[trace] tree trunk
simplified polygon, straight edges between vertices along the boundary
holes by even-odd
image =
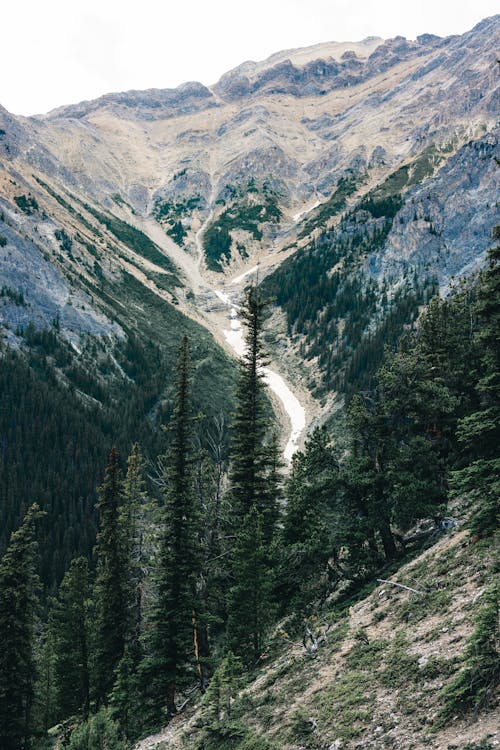
[[[175,682],[170,682],[167,686],[166,697],[167,711],[170,716],[176,715],[177,711],[175,703],[175,693],[176,687]]]
[[[388,561],[397,558],[397,549],[393,535],[388,521],[383,520],[379,527],[379,531],[385,556]]]

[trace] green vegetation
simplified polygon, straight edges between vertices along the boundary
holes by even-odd
[[[62,251],[67,253],[71,258],[71,250],[73,245],[73,241],[69,236],[64,229],[57,229],[54,233],[55,238],[57,239],[60,244],[60,247]]]
[[[183,225],[181,221],[176,221],[168,228],[166,232],[178,245],[182,246],[184,243],[184,239],[187,235],[187,232]]]
[[[0,298],[8,299],[12,302],[17,306],[24,307],[27,305],[23,292],[13,289],[10,287],[3,285],[0,290]]]
[[[376,282],[363,267],[367,254],[382,246],[414,176],[433,166],[430,160],[400,169],[347,213],[335,229],[324,233],[265,283],[287,312],[289,332],[325,372],[323,388],[342,387],[347,398],[343,445],[334,444],[327,428],[315,430],[295,458],[285,483],[263,383],[265,304],[261,290],[249,289],[242,309],[247,346],[236,381],[229,361],[200,328],[126,272],[114,283],[101,274],[99,286],[82,281],[116,325],[114,336],[81,336],[77,350],[62,337],[58,320],[48,330],[18,329],[19,351],[2,348],[0,431],[1,517],[0,606],[0,744],[8,750],[42,748],[50,738],[71,750],[123,750],[199,699],[199,711],[186,740],[186,747],[274,750],[286,741],[309,749],[362,742],[369,732],[375,744],[394,719],[388,711],[378,728],[379,698],[415,724],[440,727],[459,715],[482,712],[491,701],[498,678],[498,590],[489,584],[498,488],[498,250],[492,250],[485,273],[444,300],[434,299],[416,323],[416,312],[435,290],[434,281],[409,275],[396,290],[389,279]],[[264,222],[280,220],[276,194],[249,181],[244,195],[228,188],[230,204],[215,223],[231,249],[233,222],[259,240]],[[419,590],[379,591],[362,604],[359,600],[442,532],[439,522],[447,512],[450,486],[470,510],[470,547],[463,532],[405,572],[402,579]],[[80,204],[121,241],[146,258],[160,252],[143,234],[112,216]],[[476,625],[463,653],[431,651],[433,638],[452,648],[463,639],[475,606]],[[346,181],[333,195],[327,211],[338,211],[357,186]],[[456,595],[467,576],[485,590],[473,601],[467,588]],[[66,254],[77,240],[59,229],[55,236]],[[434,519],[433,536],[414,532],[417,523]],[[42,592],[36,575],[36,539],[40,540]],[[37,505],[25,510],[33,497],[48,515],[40,519]],[[433,615],[432,633],[419,625]],[[454,557],[469,564],[453,571]],[[128,457],[125,477],[119,451]],[[304,689],[312,675],[317,690]],[[220,267],[225,252],[211,258]]]
[[[315,702],[318,708],[319,714],[318,718],[322,725],[326,725],[334,736],[346,740],[356,737],[369,724],[375,697],[373,688],[374,674],[362,671],[353,670],[345,675],[336,676],[335,681],[319,692]]]
[[[171,280],[173,287],[178,281],[176,274],[176,270],[169,258],[165,256],[155,243],[146,235],[141,231],[112,215],[98,210],[86,204],[82,204],[84,208],[103,224],[117,239],[139,255],[150,261],[156,265],[172,273]]]
[[[109,709],[102,709],[81,726],[76,728],[72,733],[69,741],[68,750],[105,750],[128,750],[129,744],[123,740],[117,723],[111,718]]]
[[[263,290],[287,313],[287,332],[291,339],[300,341],[300,353],[306,359],[317,358],[322,380],[318,395],[332,389],[341,390],[349,394],[371,383],[374,373],[382,361],[385,344],[394,349],[405,327],[415,320],[421,305],[425,304],[436,292],[436,281],[408,274],[398,289],[392,290],[389,280],[377,282],[367,274],[362,261],[365,255],[375,251],[385,240],[392,224],[392,216],[359,225],[354,211],[345,217],[335,230],[327,231],[298,254],[287,260],[262,283]]]
[[[336,227],[322,232],[265,279],[262,289],[286,312],[288,336],[300,345],[300,355],[307,360],[316,359],[320,372],[320,382],[315,393],[320,396],[331,390],[341,390],[349,396],[358,389],[371,385],[374,373],[381,364],[385,345],[395,348],[403,331],[416,319],[419,309],[436,293],[437,283],[432,277],[418,276],[407,271],[402,284],[395,289],[390,279],[375,280],[367,271],[364,264],[366,257],[383,247],[398,212],[403,204],[403,194],[408,187],[430,175],[441,157],[430,147],[418,159],[389,175],[383,183],[371,190],[351,209],[344,214]],[[324,225],[330,217],[341,212],[345,207],[347,197],[355,192],[362,180],[358,174],[341,178],[334,193],[303,226],[298,238],[307,236],[315,229]]]
[[[79,199],[74,195],[70,195],[71,199],[78,204],[102,224],[121,242],[137,254],[169,272],[170,288],[176,286],[179,282],[176,274],[177,270],[170,260],[146,234],[110,213],[98,210]],[[36,178],[38,183],[62,206],[71,214],[76,217],[94,236],[101,237],[99,231],[67,200],[61,196],[51,187],[40,179]],[[71,248],[71,240],[63,230],[56,230],[56,237],[61,243],[61,248],[70,254]],[[84,244],[92,255],[95,255],[95,248],[85,241]]]
[[[5,247],[7,244],[7,239],[4,235],[0,234],[0,247]]]
[[[301,229],[298,235],[299,239],[310,235],[313,230],[319,227],[323,227],[327,221],[342,211],[346,206],[347,198],[355,192],[364,178],[357,175],[349,175],[340,178],[334,191],[331,196],[316,209],[312,217],[305,220]]]
[[[4,549],[10,533],[18,526],[22,513],[22,498],[36,498],[48,515],[42,522],[41,578],[50,591],[54,591],[73,557],[84,555],[90,558],[95,538],[95,514],[96,488],[102,479],[106,458],[113,444],[126,456],[136,438],[148,455],[158,455],[165,439],[159,427],[171,414],[172,377],[179,335],[188,333],[193,347],[194,409],[205,413],[207,422],[220,413],[229,414],[233,405],[234,365],[203,329],[145,287],[132,276],[124,275],[122,283],[116,286],[104,280],[100,289],[89,285],[89,292],[102,300],[106,312],[126,330],[126,337],[106,341],[99,337],[83,337],[79,353],[61,337],[56,323],[50,329],[38,330],[31,325],[21,332],[24,344],[21,352],[3,351],[0,372],[0,390],[10,408],[0,410],[0,428],[5,449],[0,452],[0,473],[9,480],[0,484],[0,548]],[[25,460],[33,466],[29,473],[23,470]],[[44,456],[44,462],[37,460],[41,450]]]
[[[232,202],[208,228],[203,236],[203,242],[207,266],[213,271],[222,271],[222,261],[230,261],[232,240],[231,231],[236,230],[242,230],[248,232],[256,240],[261,241],[263,236],[261,225],[265,223],[279,223],[281,216],[281,211],[278,205],[278,195],[265,182],[259,191],[253,183],[249,182],[245,189],[232,189]]]
[[[476,626],[457,674],[457,660],[432,656],[422,662],[402,623],[450,611],[453,602],[449,572],[457,547],[444,552],[427,571],[425,561],[412,568],[420,592],[388,605],[396,632],[373,637],[364,626],[348,634],[346,612],[413,551],[403,534],[420,519],[439,518],[445,513],[449,471],[470,460],[458,440],[462,423],[482,405],[481,383],[490,381],[492,331],[488,323],[496,294],[494,262],[473,289],[460,289],[447,300],[434,299],[413,330],[407,332],[396,352],[388,352],[369,389],[352,397],[346,419],[347,451],[334,446],[326,429],[316,430],[296,457],[284,489],[280,480],[277,446],[272,436],[259,367],[263,360],[264,301],[257,289],[249,289],[244,308],[248,349],[241,363],[231,441],[224,435],[223,418],[197,420],[191,380],[198,376],[200,350],[191,370],[187,338],[181,344],[172,400],[161,415],[168,425],[166,449],[161,450],[153,485],[147,482],[139,446],[132,448],[125,480],[120,474],[116,451],[112,451],[100,493],[95,573],[83,560],[71,562],[37,641],[29,646],[39,670],[33,721],[24,731],[44,735],[51,721],[70,721],[68,747],[106,740],[107,747],[129,747],[136,738],[166,722],[193,693],[203,693],[199,719],[188,738],[192,747],[273,748],[262,732],[273,731],[275,711],[287,691],[298,691],[321,667],[321,653],[338,653],[343,665],[325,676],[320,688],[307,696],[307,710],[291,710],[279,738],[318,749],[327,740],[355,741],[371,727],[379,689],[397,695],[397,711],[410,718],[423,709],[433,680],[446,680],[437,726],[464,709],[481,710],[488,702],[498,675],[496,592],[484,592]],[[120,291],[127,307],[128,326],[137,325],[148,341],[146,322],[158,331],[162,313],[175,326],[179,313],[124,275]],[[38,332],[32,328],[25,333],[31,352],[39,350],[41,369],[57,363],[61,378],[75,362],[55,331]],[[293,655],[270,674],[258,690],[245,685],[289,638],[283,627],[299,633],[307,626],[304,642],[310,662]],[[129,352],[130,338],[112,354],[130,379],[127,391],[142,380],[148,356],[138,345]],[[105,387],[116,379],[116,363],[95,351]],[[121,313],[111,284],[103,291],[105,302]],[[319,616],[326,626],[321,648],[313,633]],[[165,348],[171,335],[162,330],[157,344]],[[270,631],[279,616],[281,629],[270,638]],[[153,450],[158,421],[151,424]],[[189,347],[193,352],[201,343],[194,337]],[[80,648],[70,648],[72,632]],[[371,624],[383,621],[373,612]],[[487,581],[486,565],[480,581]],[[419,699],[409,699],[413,688]]]
[[[18,207],[22,211],[28,215],[32,215],[34,212],[39,210],[39,205],[35,198],[29,193],[26,195],[15,196],[14,200]]]
[[[0,638],[2,645],[0,652],[0,745],[5,750],[17,750],[29,742],[34,730],[33,700],[36,669],[34,654],[36,611],[36,591],[38,583],[36,572],[36,558],[35,525],[41,514],[38,505],[33,505],[26,513],[20,528],[12,534],[8,547],[0,563]]]
[[[145,643],[145,661],[143,672],[148,684],[147,708],[151,719],[161,723],[165,702],[168,716],[176,714],[176,697],[192,660],[193,638],[193,625],[197,618],[205,615],[199,604],[196,589],[196,571],[199,567],[198,550],[198,515],[194,487],[194,421],[191,398],[191,369],[188,339],[184,337],[180,347],[177,368],[175,403],[169,427],[172,437],[168,451],[164,458],[162,473],[164,492],[156,576],[157,600],[151,614],[150,632]]]
[[[456,493],[468,492],[479,501],[471,522],[471,531],[478,535],[494,533],[498,527],[498,498],[500,494],[500,463],[496,449],[500,442],[500,315],[498,301],[500,297],[500,247],[498,246],[490,252],[488,272],[484,274],[482,284],[478,287],[477,301],[474,307],[474,313],[479,316],[482,325],[478,336],[481,346],[481,359],[480,376],[475,386],[477,398],[477,409],[461,418],[458,429],[458,439],[463,451],[461,464],[453,475],[453,484]],[[493,476],[497,477],[496,481],[492,481]]]
[[[170,200],[157,199],[154,206],[153,213],[154,217],[159,222],[167,225],[166,233],[181,247],[184,243],[184,239],[187,235],[189,227],[184,220],[191,215],[194,210],[204,208],[206,204],[205,200],[199,194],[183,200]],[[186,170],[185,169],[173,176],[175,180],[182,176]]]
[[[443,707],[438,718],[438,724],[443,724],[457,715],[462,715],[464,711],[472,711],[476,714],[494,700],[494,693],[500,677],[500,633],[498,615],[498,586],[492,585],[482,597],[479,611],[476,617],[476,627],[469,641],[464,654],[464,662],[462,668],[442,692]]]
[[[36,176],[35,179],[42,188],[72,215],[76,217],[81,224],[94,235],[98,234],[95,227],[79,212],[74,207],[74,206],[61,196],[52,188],[46,183]],[[76,200],[72,195],[71,197]]]
[[[179,200],[171,201],[160,199],[156,200],[153,210],[153,214],[157,221],[166,221],[170,223],[181,217],[189,216],[195,209],[203,208],[205,202],[201,195],[196,195],[184,200]],[[179,173],[179,176],[183,173]]]

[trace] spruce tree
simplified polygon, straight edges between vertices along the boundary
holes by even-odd
[[[231,491],[236,512],[243,516],[255,505],[262,511],[270,499],[267,493],[267,474],[269,466],[269,458],[266,448],[266,438],[269,425],[263,380],[262,367],[265,363],[263,340],[263,328],[266,304],[256,287],[249,287],[241,312],[241,316],[246,327],[245,343],[247,348],[240,364],[240,372],[236,396],[237,406],[233,422],[233,439],[231,449],[231,466],[230,471]]]
[[[266,402],[262,368],[265,363],[263,332],[266,304],[256,287],[249,287],[241,313],[246,329],[246,350],[240,366],[240,374],[237,391],[237,406],[233,426],[233,436],[230,475],[230,491],[233,504],[233,533],[235,538],[231,564],[233,583],[229,593],[227,630],[230,648],[249,665],[257,659],[263,646],[265,633],[271,621],[274,608],[273,598],[271,544],[276,529],[280,480],[277,441],[268,439],[269,425],[268,406]]]
[[[59,721],[73,715],[81,714],[84,718],[88,715],[90,695],[89,658],[89,637],[90,633],[89,612],[90,587],[88,562],[84,557],[73,560],[60,586],[57,599],[53,605],[50,617],[50,627],[54,652],[54,672],[56,715]]]
[[[148,686],[150,719],[161,721],[165,704],[169,716],[176,713],[176,690],[192,677],[194,647],[193,642],[193,613],[196,607],[195,581],[198,568],[197,529],[197,517],[194,490],[193,421],[190,391],[191,370],[188,338],[184,337],[181,344],[177,366],[175,405],[169,428],[171,442],[163,463],[165,467],[164,492],[156,583],[157,593],[151,620],[151,632],[145,646],[145,655],[143,663],[143,676]]]
[[[233,568],[234,582],[229,592],[227,636],[229,647],[249,667],[255,664],[262,652],[266,633],[275,613],[273,602],[273,577],[268,561],[268,549],[264,541],[263,520],[262,515],[254,505],[245,516],[237,536],[234,553]]]
[[[120,509],[120,533],[124,580],[123,585],[127,618],[125,639],[131,653],[139,655],[141,630],[144,613],[144,590],[145,576],[149,563],[149,548],[147,536],[147,514],[152,509],[145,490],[144,463],[140,446],[135,443],[127,461],[127,471],[123,487],[123,502]]]
[[[95,551],[97,559],[97,572],[95,588],[96,616],[96,631],[94,685],[94,696],[98,706],[105,700],[114,682],[114,671],[124,652],[126,625],[126,614],[124,590],[124,571],[119,522],[120,507],[123,500],[123,483],[119,466],[117,450],[113,448],[110,453],[103,483],[99,491],[99,500],[97,507],[99,514],[99,527]]]
[[[285,612],[304,610],[309,604],[323,594],[327,581],[325,577],[329,560],[334,553],[334,533],[338,524],[335,504],[338,473],[338,465],[329,443],[329,438],[324,428],[317,428],[307,439],[304,451],[296,454],[286,488],[287,500],[279,542],[280,553],[278,585],[279,599]]]
[[[475,310],[479,320],[477,338],[481,358],[476,385],[479,402],[478,407],[460,421],[458,429],[458,442],[461,450],[460,461],[461,466],[453,475],[454,492],[469,492],[476,502],[470,525],[473,534],[481,535],[493,532],[498,528],[500,487],[500,459],[498,447],[500,443],[500,244],[489,252],[489,264],[479,280]]]
[[[36,592],[38,581],[36,570],[37,545],[34,540],[36,520],[42,515],[38,506],[34,504],[27,512],[19,529],[11,535],[10,542],[0,564],[0,747],[4,750],[26,750],[31,747],[33,732],[33,715],[34,686],[36,676],[34,654],[34,631],[36,607]]]

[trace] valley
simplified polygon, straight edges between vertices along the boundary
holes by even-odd
[[[175,88],[111,93],[27,118],[0,108],[0,634],[7,644],[0,655],[0,744],[3,750],[161,750],[165,747],[207,750],[493,749],[498,742],[494,717],[498,662],[494,545],[497,540],[499,385],[498,299],[500,150],[498,119],[500,18],[497,14],[461,35],[332,42],[279,52],[262,61],[242,63],[209,86],[192,81]]]

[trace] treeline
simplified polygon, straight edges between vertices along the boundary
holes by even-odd
[[[450,493],[468,493],[472,503],[471,530],[481,536],[495,530],[499,484],[499,270],[500,250],[491,251],[489,267],[474,286],[461,288],[447,300],[434,299],[414,330],[405,335],[396,354],[388,354],[371,389],[353,396],[348,413],[350,451],[340,454],[324,429],[316,430],[295,458],[287,481],[283,483],[277,443],[268,416],[260,369],[264,356],[262,341],[265,304],[258,290],[249,290],[243,313],[247,330],[247,353],[241,364],[229,460],[225,458],[222,422],[213,422],[202,445],[196,438],[188,339],[182,341],[177,368],[175,407],[168,423],[169,447],[156,463],[154,494],[146,491],[144,462],[138,445],[131,451],[124,478],[113,449],[99,493],[95,576],[83,558],[72,561],[43,625],[37,617],[35,531],[37,508],[30,509],[0,564],[0,636],[5,647],[0,654],[0,745],[7,750],[42,746],[48,729],[56,724],[69,750],[97,749],[124,750],[136,738],[167,722],[197,692],[202,692],[204,709],[193,747],[220,747],[231,735],[243,743],[248,731],[231,717],[231,696],[236,695],[242,674],[259,664],[274,622],[288,616],[290,625],[320,608],[333,591],[345,596],[406,554],[405,532],[420,518],[442,519]]]

